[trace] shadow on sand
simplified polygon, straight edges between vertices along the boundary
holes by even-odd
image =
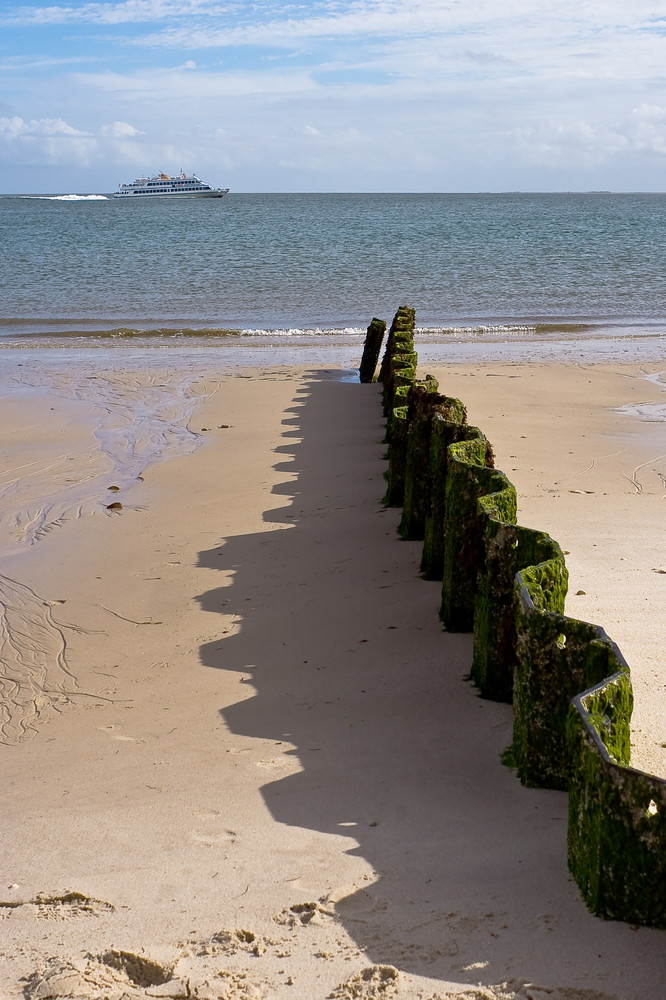
[[[262,786],[266,804],[278,823],[356,838],[356,850],[373,868],[377,880],[336,900],[336,913],[348,932],[373,963],[389,963],[413,974],[470,984],[520,978],[581,989],[570,996],[591,996],[582,987],[607,983],[611,996],[626,976],[627,962],[663,964],[663,935],[602,922],[588,915],[566,868],[566,798],[565,794],[524,789],[498,758],[511,739],[511,707],[481,700],[466,680],[471,658],[471,636],[444,633],[438,619],[440,587],[419,577],[420,543],[400,542],[395,532],[400,512],[383,508],[384,432],[378,386],[344,383],[338,373],[312,372],[287,413],[275,471],[291,477],[272,492],[291,499],[291,505],[264,512],[264,521],[290,527],[225,539],[223,569],[234,572],[232,586],[209,591],[199,599],[206,610],[239,616],[239,632],[201,647],[202,662],[209,667],[251,673],[256,695],[222,710],[225,723],[234,734],[291,743],[303,770]],[[200,564],[220,569],[220,546],[200,554]]]

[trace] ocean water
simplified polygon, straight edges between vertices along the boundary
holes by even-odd
[[[357,194],[252,195],[231,193],[221,200],[121,203],[105,196],[0,196],[0,237],[4,251],[0,265],[0,346],[86,344],[103,341],[237,346],[240,339],[254,338],[256,346],[277,341],[326,346],[358,343],[373,315],[390,320],[399,304],[414,306],[422,344],[487,345],[533,343],[645,340],[645,349],[663,352],[666,323],[666,194]]]

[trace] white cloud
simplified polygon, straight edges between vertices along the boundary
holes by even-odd
[[[15,116],[11,118],[0,118],[0,155],[10,156],[16,161],[31,165],[67,165],[88,167],[102,160],[127,150],[127,140],[144,133],[125,122],[117,121],[101,126],[97,133],[84,132],[72,126],[61,118],[28,120]]]
[[[666,108],[645,105],[635,110],[632,118],[610,125],[582,120],[566,122],[547,120],[534,127],[523,127],[507,132],[506,137],[509,143],[523,159],[542,165],[557,166],[565,163],[571,166],[581,165],[590,168],[611,162],[616,158],[646,151],[659,156],[666,156]]]
[[[57,24],[78,23],[109,24],[153,23],[173,18],[189,17],[198,13],[204,13],[210,16],[219,16],[228,11],[231,5],[212,2],[208,0],[128,0],[120,3],[91,3],[74,6],[24,6],[15,8],[11,16],[2,19],[6,24]]]
[[[638,149],[660,156],[666,155],[666,107],[658,105],[642,104],[634,110],[635,143]]]
[[[643,103],[634,109],[633,113],[638,121],[657,121],[661,122],[666,120],[666,107],[659,105]]]
[[[202,100],[218,97],[237,97],[251,95],[276,95],[310,91],[317,88],[307,71],[293,69],[277,72],[218,72],[199,71],[195,74],[188,70],[176,69],[160,69],[156,70],[142,70],[126,75],[110,72],[95,74],[76,74],[72,76],[74,86],[96,89],[130,101],[137,99],[153,99],[161,102]],[[190,102],[190,113],[194,110]]]
[[[571,37],[601,30],[659,30],[664,24],[663,6],[656,0],[634,0],[630,6],[623,0],[599,0],[582,5],[576,0],[549,2],[542,0],[507,0],[499,6],[494,0],[345,0],[305,5],[276,2],[220,2],[216,0],[127,0],[117,3],[102,2],[44,6],[28,5],[15,8],[5,23],[37,24],[84,23],[118,25],[122,24],[188,22],[192,25],[192,35],[185,26],[181,35],[165,33],[161,40],[165,44],[183,44],[186,38],[199,39],[205,46],[207,37],[200,35],[203,24],[211,40],[207,44],[282,44],[285,37],[323,38],[365,36],[411,35],[444,31],[454,32],[484,30],[489,37],[495,34],[497,26],[520,24],[528,35],[536,28],[548,32],[557,24],[560,34]],[[210,34],[211,22],[219,22],[218,32]]]
[[[500,5],[494,0],[450,0],[361,0],[357,2],[331,4],[319,3],[315,8],[285,5],[283,15],[268,6],[264,18],[262,8],[253,8],[253,19],[221,16],[218,23],[206,23],[206,16],[214,10],[203,5],[196,10],[198,17],[172,23],[136,43],[164,47],[201,48],[256,45],[293,47],[294,39],[309,40],[407,38],[413,37],[459,39],[467,46],[470,38],[487,40],[492,51],[511,35],[520,42],[541,37],[556,44],[608,37],[629,31],[649,33],[660,31],[659,19],[663,20],[663,8],[654,0],[636,0],[629,6],[622,0],[609,0],[582,5],[576,0],[560,0],[556,3],[545,3],[541,0],[508,0]]]
[[[89,166],[93,159],[97,142],[89,134],[74,128],[60,118],[52,118],[27,121],[17,116],[11,118],[0,118],[0,155],[8,156],[27,165],[56,165],[72,163]]]
[[[61,67],[66,67],[78,64],[93,63],[99,61],[99,57],[90,55],[60,57],[52,56],[28,57],[22,55],[9,58],[0,64],[0,71],[9,72],[21,72],[39,70],[57,69]]]
[[[105,136],[120,137],[125,138],[145,134],[144,132],[125,122],[119,121],[115,121],[111,123],[103,125],[100,130],[100,135]]]
[[[90,134],[73,128],[60,118],[50,118],[26,121],[22,118],[15,116],[11,118],[0,118],[0,136],[11,141],[25,137],[47,137],[60,136],[64,137],[77,136],[86,136]]]

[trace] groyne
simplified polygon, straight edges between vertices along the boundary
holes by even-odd
[[[421,571],[426,579],[442,581],[440,617],[446,630],[473,632],[472,678],[482,697],[513,703],[513,739],[504,756],[525,786],[567,790],[569,798],[568,866],[590,911],[601,917],[666,929],[666,781],[630,767],[630,728],[633,703],[630,670],[621,652],[601,627],[564,615],[568,575],[562,548],[547,533],[519,526],[516,489],[505,474],[496,468],[492,445],[480,429],[469,425],[463,402],[443,394],[433,376],[416,379],[418,358],[414,346],[414,310],[402,305],[391,323],[377,379],[382,383],[388,457],[386,504],[403,508],[398,532],[403,538],[423,541]],[[362,382],[374,381],[386,325],[373,318],[366,341]]]

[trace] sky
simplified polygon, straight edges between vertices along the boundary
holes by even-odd
[[[662,0],[317,0],[289,3],[282,0],[122,0],[115,2],[73,0],[41,6],[0,0],[0,193],[105,193],[141,174],[189,172],[237,192],[401,192],[666,190],[666,8]]]

